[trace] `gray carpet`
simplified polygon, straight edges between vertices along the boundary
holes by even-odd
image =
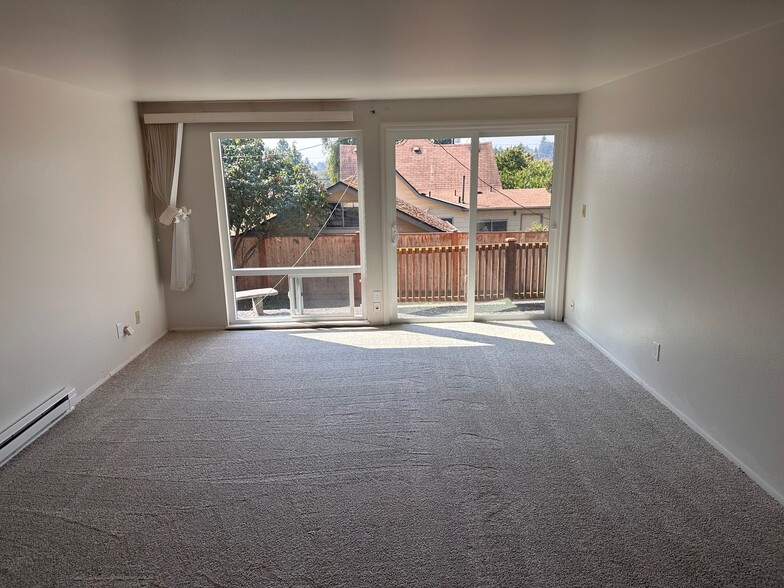
[[[563,324],[544,322],[477,325],[416,325],[391,329],[215,332],[168,335],[79,405],[77,409],[0,471],[0,586],[390,587],[591,586],[784,586],[784,509],[686,426]]]

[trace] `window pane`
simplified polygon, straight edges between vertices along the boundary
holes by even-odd
[[[550,213],[554,149],[554,137],[550,135],[539,136],[501,136],[480,138],[480,143],[491,143],[500,184],[487,185],[480,180],[477,208],[481,217],[491,215],[495,218],[482,218],[476,226],[482,234],[477,239],[476,296],[476,315],[507,316],[522,312],[543,313],[546,283],[549,240],[548,228]]]
[[[396,190],[397,266],[397,302],[398,316],[402,318],[424,318],[467,315],[467,277],[471,140],[456,138],[434,138],[430,139],[406,139],[396,142],[395,149]],[[492,160],[492,152],[486,148],[483,160]]]
[[[290,315],[290,304],[288,294],[288,278],[285,274],[275,276],[241,276],[235,278],[236,306],[236,319],[273,320],[288,319]]]
[[[233,268],[268,268],[308,266],[360,265],[359,237],[360,217],[355,138],[312,137],[307,138],[237,138],[220,140],[221,154]]]
[[[361,316],[361,309],[355,301],[352,307],[352,283],[358,276],[353,275],[349,276],[326,276],[312,277],[304,276],[300,277],[294,276],[291,281],[294,290],[293,294],[294,316],[331,316],[342,317]]]

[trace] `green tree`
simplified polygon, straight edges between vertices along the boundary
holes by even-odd
[[[551,161],[536,158],[534,154],[526,151],[523,145],[519,145],[495,150],[496,160],[503,188],[511,189],[516,188],[541,188],[552,189],[552,179],[553,165]]]
[[[536,221],[526,230],[532,232],[545,232],[549,231],[548,225],[538,221]]]
[[[340,145],[355,145],[357,140],[351,136],[346,138],[322,138],[322,151],[327,155],[326,160],[327,173],[330,180],[333,184],[340,181]]]
[[[261,139],[229,139],[221,141],[221,150],[228,217],[233,240],[232,246],[233,258],[242,267],[251,259],[256,249],[256,244],[244,251],[241,259],[237,259],[238,252],[242,250],[242,243],[248,236],[296,234],[314,238],[327,218],[330,210],[323,185],[303,159],[300,152],[282,139],[275,148],[266,147]]]
[[[435,144],[454,144],[455,142],[453,138],[447,138],[445,139],[430,139],[431,142]]]

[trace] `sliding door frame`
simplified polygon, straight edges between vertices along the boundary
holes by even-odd
[[[469,207],[469,243],[476,243],[479,138],[484,137],[509,136],[550,135],[555,136],[554,164],[550,216],[550,233],[546,282],[545,313],[516,313],[509,319],[547,319],[562,321],[564,317],[566,260],[571,202],[572,175],[575,134],[575,119],[571,118],[478,122],[432,123],[386,123],[381,125],[381,157],[383,179],[382,236],[384,245],[383,262],[385,305],[384,324],[424,322],[496,321],[503,320],[500,316],[486,315],[477,317],[475,311],[476,264],[476,247],[468,247],[468,289],[466,293],[467,312],[464,317],[398,318],[397,293],[397,264],[395,142],[402,139],[425,138],[448,138],[457,137],[472,138]]]

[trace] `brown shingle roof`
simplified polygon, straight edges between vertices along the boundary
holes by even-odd
[[[522,207],[531,208],[549,208],[551,205],[551,193],[545,188],[518,188],[516,189],[505,189],[500,192],[496,191],[479,195],[479,200],[485,203],[485,208],[509,208],[513,206],[510,200]]]
[[[358,190],[358,179],[356,174],[344,177],[340,180],[349,187],[355,190]]]
[[[455,232],[459,230],[454,225],[435,216],[425,210],[406,201],[400,198],[396,198],[396,208],[398,212],[401,212],[443,232]]]
[[[529,189],[519,189],[487,190],[478,194],[478,209],[506,209],[529,208],[549,208],[551,204],[551,193],[544,188],[531,188]],[[459,202],[458,197],[455,197],[453,192],[432,192],[429,197],[455,205],[467,210],[469,204]]]
[[[460,202],[463,191],[463,179],[465,175],[465,192],[467,197],[469,188],[470,144],[434,144],[426,139],[411,139],[402,141],[395,146],[396,172],[420,194],[468,209],[467,202]],[[478,209],[546,208],[550,206],[550,193],[544,188],[526,189],[502,189],[492,143],[480,142],[479,159]],[[340,166],[341,178],[356,177],[357,169],[356,145],[340,145]]]
[[[419,192],[426,194],[430,191],[452,191],[461,194],[463,189],[463,177],[465,177],[465,189],[468,190],[470,158],[470,144],[434,144],[426,139],[408,139],[400,142],[395,147],[396,171]],[[490,187],[501,189],[501,183],[491,142],[481,142],[479,152],[479,187],[480,191]],[[357,174],[356,145],[340,145],[340,174],[341,178]]]

